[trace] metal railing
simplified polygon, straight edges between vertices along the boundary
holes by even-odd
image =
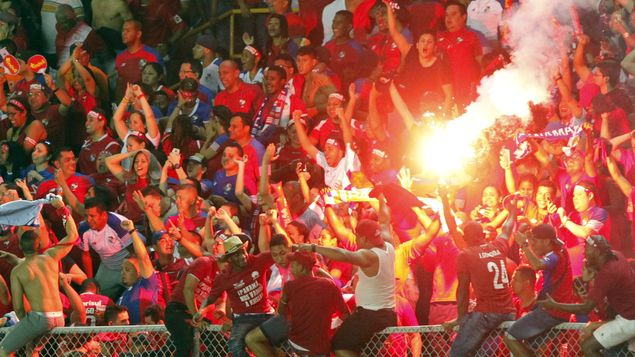
[[[16,356],[31,356],[36,355],[42,357],[74,357],[78,356],[99,357],[105,356],[132,357],[155,357],[172,356],[175,350],[169,339],[169,334],[163,325],[145,325],[139,326],[105,327],[71,327],[59,328],[33,342],[33,344],[17,352]],[[387,328],[372,339],[364,349],[363,355],[369,357],[448,356],[453,337],[438,325],[430,326],[402,327]],[[532,341],[531,345],[537,356],[562,357],[581,356],[580,339],[580,331],[585,324],[567,323],[560,325]],[[224,357],[229,355],[226,348],[228,333],[221,330],[221,326],[212,326],[197,333],[193,343],[196,356]],[[509,327],[510,323],[505,323],[485,338],[475,356],[482,357],[511,356],[502,341],[503,332]],[[609,351],[607,355],[619,357],[635,355],[627,350],[626,345]],[[294,356],[287,345],[281,348],[290,356]],[[0,329],[0,339],[10,329]]]

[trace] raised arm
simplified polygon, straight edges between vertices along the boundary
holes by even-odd
[[[86,309],[84,306],[80,296],[70,284],[71,282],[69,278],[65,274],[60,274],[60,285],[65,294],[68,298],[70,302],[73,312],[77,314],[76,321],[83,325],[86,323]]]
[[[44,76],[46,84],[53,92],[53,93],[60,103],[59,112],[62,115],[67,115],[68,109],[72,104],[72,97],[68,93],[63,87],[63,82],[62,86],[58,86],[50,74],[45,74]]]
[[[583,35],[578,36],[578,43],[574,55],[573,65],[574,69],[582,81],[585,83],[591,74],[591,70],[589,68],[586,63],[585,54],[585,50],[591,39],[586,35],[582,34]]]
[[[385,140],[386,134],[383,128],[382,124],[381,115],[377,107],[377,102],[378,92],[376,89],[375,84],[373,84],[369,94],[368,120],[368,125],[367,129],[373,137],[374,136],[377,140],[381,141]]]
[[[356,239],[354,233],[344,225],[331,206],[325,206],[325,215],[329,224],[338,240],[344,244],[356,244]]]
[[[130,84],[128,84],[126,89],[125,94],[122,99],[113,116],[113,121],[115,129],[120,140],[124,141],[129,131],[129,129],[125,122],[124,118],[128,108],[129,104],[133,99],[132,89]]]
[[[124,182],[126,181],[126,171],[121,164],[121,162],[128,158],[132,158],[139,150],[135,150],[135,151],[113,155],[106,158],[105,163],[108,169],[119,181]]]
[[[464,249],[467,245],[464,239],[463,235],[458,229],[456,222],[455,217],[452,211],[452,208],[449,202],[448,194],[446,186],[440,185],[439,188],[439,192],[443,208],[444,219],[445,219],[449,232],[454,241],[455,245],[460,249]]]
[[[402,59],[406,57],[412,46],[407,40],[400,30],[398,21],[391,5],[391,1],[387,0],[383,0],[384,4],[386,4],[387,10],[387,19],[389,32],[393,40],[399,49],[401,53]]]
[[[270,242],[272,234],[271,233],[271,228],[270,223],[266,214],[262,213],[259,216],[259,224],[258,243],[258,247],[260,252],[266,252],[270,250]]]
[[[238,171],[236,181],[235,194],[237,198],[240,203],[247,211],[251,211],[252,206],[252,202],[249,196],[244,190],[245,171],[245,167],[247,156],[239,160],[234,160],[238,166]],[[264,173],[262,176],[267,173]]]
[[[144,114],[147,131],[147,134],[152,138],[159,138],[160,134],[158,123],[153,111],[148,101],[140,87],[140,86],[136,84],[132,86],[132,90],[135,100],[140,104]]]
[[[131,235],[134,251],[137,257],[139,264],[140,274],[142,278],[147,279],[153,275],[155,271],[151,260],[144,243],[138,233],[135,227],[133,222],[128,220],[121,221],[121,227],[127,231]]]
[[[302,112],[298,110],[293,112],[293,119],[295,123],[297,131],[298,138],[304,151],[313,159],[315,159],[319,151],[310,141],[306,133],[306,129],[302,123],[301,118]]]
[[[63,200],[56,198],[50,204],[62,213],[62,218],[64,222],[64,227],[67,235],[56,245],[46,250],[45,254],[58,261],[59,261],[70,252],[79,236],[74,219],[70,211],[64,204]]]
[[[415,119],[401,96],[398,91],[394,82],[394,80],[390,85],[389,89],[390,95],[396,110],[401,117],[407,130],[410,130],[415,123]]]
[[[630,197],[633,187],[631,183],[622,175],[613,158],[607,157],[606,163],[610,174],[613,179],[619,187],[622,192],[626,197]]]

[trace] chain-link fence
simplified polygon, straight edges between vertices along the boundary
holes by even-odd
[[[154,357],[173,356],[174,348],[171,344],[167,330],[161,325],[146,325],[140,326],[106,327],[75,327],[57,328],[47,335],[33,342],[27,347],[17,352],[16,356],[63,357],[78,356],[101,357]],[[454,335],[445,332],[438,324],[433,326],[403,327],[389,328],[376,335],[368,344],[362,354],[368,357],[415,357],[419,356],[434,357],[448,356]],[[531,345],[538,357],[563,357],[582,356],[580,345],[580,331],[585,324],[566,323],[533,340]],[[193,342],[196,357],[223,357],[228,356],[226,345],[228,334],[221,330],[221,326],[212,326],[205,330],[198,331]],[[503,333],[510,323],[505,323],[484,339],[476,356],[481,357],[492,357],[511,356],[502,341]],[[613,357],[634,356],[625,345],[606,352],[605,355]],[[295,356],[287,346],[282,348],[290,356]],[[0,339],[4,336],[9,329],[0,329]]]

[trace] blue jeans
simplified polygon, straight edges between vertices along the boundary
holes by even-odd
[[[259,326],[273,316],[273,314],[252,314],[248,315],[234,315],[228,346],[229,351],[233,357],[249,357],[249,354],[245,351],[246,345],[244,339],[248,332]]]
[[[514,320],[514,313],[485,313],[476,311],[466,315],[463,321],[460,325],[458,333],[451,347],[450,353],[450,357],[468,356],[474,353],[479,347],[481,342],[488,333],[498,327],[502,322],[507,321]]]

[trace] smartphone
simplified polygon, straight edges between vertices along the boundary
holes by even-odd
[[[171,152],[173,154],[180,154],[180,149],[177,148],[173,148]]]

